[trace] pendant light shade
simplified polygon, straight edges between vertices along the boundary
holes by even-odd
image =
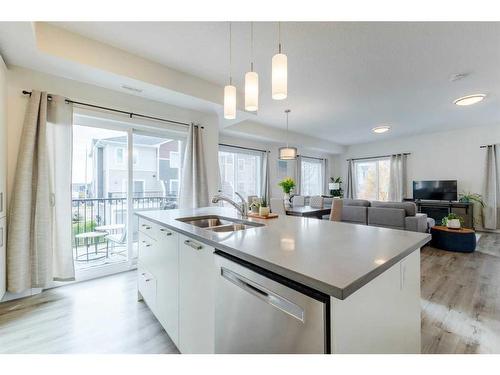
[[[287,96],[287,55],[280,53],[277,54],[272,57],[272,98],[276,100],[284,100]]]
[[[254,112],[258,110],[258,102],[259,90],[258,73],[254,72],[253,65],[254,67],[253,58],[253,21],[251,24],[251,33],[250,38],[251,42],[250,46],[251,58],[250,71],[245,74],[245,110]]]
[[[279,159],[282,160],[295,160],[297,156],[297,148],[293,147],[290,147],[286,146],[288,147],[283,147],[279,148]]]
[[[226,85],[224,88],[224,118],[230,120],[235,119],[236,117],[236,87],[232,85]]]
[[[245,109],[248,111],[258,111],[258,73],[251,71],[245,74]]]
[[[232,68],[232,25],[230,21],[229,26],[229,85],[224,86],[224,119],[232,120],[236,118],[236,87],[232,85],[232,76],[231,72]]]
[[[279,148],[279,159],[282,160],[295,160],[297,156],[297,148],[295,147],[290,147],[288,143],[288,116],[291,111],[292,110],[288,109],[286,111],[285,109],[286,117],[286,147],[283,147]]]
[[[287,96],[287,56],[282,53],[281,38],[281,23],[278,23],[278,53],[273,56],[272,61],[272,98],[276,100],[284,100]]]

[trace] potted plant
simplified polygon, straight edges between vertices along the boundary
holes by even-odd
[[[485,204],[480,194],[468,192],[469,193],[460,193],[459,196],[459,202],[466,203],[479,203],[484,209],[485,205]]]
[[[446,228],[455,229],[459,229],[463,226],[464,222],[464,219],[454,213],[451,213],[442,219],[442,225],[448,227]]]
[[[343,191],[341,187],[342,182],[342,178],[340,177],[330,177],[331,182],[327,185],[329,185],[330,195],[334,197],[338,197],[342,198],[343,196]]]
[[[278,184],[282,189],[284,193],[284,202],[286,206],[290,206],[290,195],[291,191],[296,187],[295,182],[291,177],[287,177],[279,182]]]
[[[262,199],[262,200],[259,207],[259,215],[265,217],[269,216],[270,210],[268,206],[267,205],[267,201],[264,199]]]

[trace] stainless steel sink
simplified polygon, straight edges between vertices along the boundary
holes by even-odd
[[[204,229],[209,230],[215,232],[231,232],[243,230],[251,228],[259,227],[264,226],[264,224],[253,222],[229,218],[222,217],[215,215],[211,215],[207,216],[191,217],[181,218],[177,218],[176,220]]]

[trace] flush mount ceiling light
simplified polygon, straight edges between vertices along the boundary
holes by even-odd
[[[282,53],[281,36],[281,22],[278,22],[278,53],[272,57],[272,99],[279,100],[284,100],[287,96],[287,56]]]
[[[372,128],[372,132],[377,134],[381,134],[387,132],[391,129],[391,127],[387,125],[382,125],[384,126],[379,126]]]
[[[250,48],[251,52],[251,67],[250,71],[245,74],[245,110],[254,112],[258,110],[258,98],[259,94],[258,77],[258,73],[254,72],[253,49],[253,22],[251,22],[251,44]]]
[[[467,106],[475,104],[482,101],[487,96],[484,94],[472,94],[474,95],[470,95],[459,98],[453,101],[454,104],[460,106]]]
[[[297,148],[293,147],[290,147],[288,143],[288,118],[290,111],[292,110],[289,109],[285,110],[286,116],[286,147],[283,147],[279,148],[279,159],[282,160],[295,160],[297,156]]]
[[[229,26],[229,85],[224,86],[224,118],[231,120],[236,118],[236,87],[232,85],[232,25],[230,21]]]

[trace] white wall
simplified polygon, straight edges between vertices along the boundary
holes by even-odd
[[[183,122],[194,122],[202,124],[205,128],[205,150],[206,154],[209,189],[210,196],[217,192],[218,180],[218,161],[217,157],[218,141],[218,120],[216,116],[181,108],[131,95],[121,93],[107,89],[30,70],[19,67],[13,66],[8,69],[7,90],[8,109],[7,130],[7,160],[8,164],[7,171],[8,194],[10,198],[13,184],[22,129],[24,116],[29,97],[22,95],[22,91],[35,89],[65,96],[74,100],[107,106],[137,113],[142,113],[157,117],[161,117]]]
[[[485,171],[485,149],[480,149],[481,145],[496,143],[500,143],[500,125],[483,127],[472,127],[465,129],[427,134],[399,139],[349,146],[345,154],[336,157],[336,166],[342,170],[342,175],[346,181],[346,159],[351,158],[375,156],[404,152],[410,152],[408,159],[408,175],[407,184],[409,196],[412,197],[412,180],[452,179],[458,181],[458,192],[472,192],[482,194]]]
[[[219,134],[219,142],[222,143],[237,146],[247,147],[270,151],[269,157],[270,163],[270,175],[271,197],[274,198],[280,198],[284,195],[278,184],[279,180],[277,167],[278,155],[278,149],[284,145],[284,144],[271,143],[226,135],[227,134]],[[334,170],[334,165],[336,164],[335,155],[320,152],[299,146],[297,151],[301,155],[315,157],[326,158],[328,161],[328,166],[329,174],[325,177],[329,178],[339,174],[339,169]],[[292,160],[287,163],[294,163]]]

